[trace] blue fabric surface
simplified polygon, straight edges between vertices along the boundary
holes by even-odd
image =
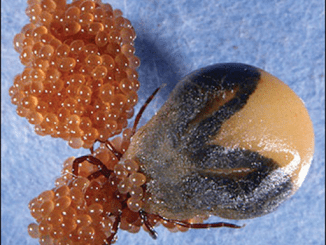
[[[325,25],[324,21],[325,13],[324,1],[316,0],[256,0],[248,1],[226,0],[177,0],[126,0],[122,1],[112,0],[110,2],[114,8],[120,8],[133,25],[138,36],[136,40],[136,53],[141,59],[142,63],[138,71],[141,84],[136,112],[154,89],[164,83],[168,84],[148,108],[141,122],[145,123],[160,107],[177,81],[192,70],[215,63],[224,62],[238,62],[250,64],[264,69],[282,80],[292,88],[305,102],[313,122],[316,136],[314,160],[307,177],[299,191],[275,212],[264,217],[242,221],[235,221],[236,224],[246,224],[245,228],[238,230],[227,229],[193,230],[183,233],[172,233],[160,226],[156,229],[160,236],[155,243],[145,231],[135,234],[119,231],[117,244],[257,244],[324,244],[325,240],[325,156],[325,60]],[[1,222],[1,244],[38,244],[37,240],[30,238],[27,232],[27,225],[35,220],[30,216],[27,205],[30,200],[45,190],[53,188],[55,179],[59,176],[63,161],[70,156],[79,156],[89,152],[69,148],[63,140],[37,136],[26,119],[18,117],[7,93],[16,74],[22,72],[23,68],[12,45],[12,39],[29,20],[24,12],[27,5],[25,0],[8,1],[2,0],[1,13],[1,103],[1,161]],[[220,221],[219,217],[212,217],[209,222]]]

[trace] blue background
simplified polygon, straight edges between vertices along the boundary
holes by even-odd
[[[160,237],[154,242],[144,230],[137,234],[120,231],[118,244],[236,244],[324,244],[325,240],[325,157],[325,60],[325,8],[324,1],[316,0],[253,0],[249,1],[229,0],[160,0],[111,0],[112,7],[121,9],[126,17],[131,20],[138,36],[136,40],[136,53],[141,59],[142,63],[139,72],[141,87],[139,94],[140,99],[136,111],[154,89],[164,83],[168,84],[148,108],[141,122],[145,123],[160,107],[177,81],[192,70],[218,62],[238,62],[247,63],[264,69],[282,80],[292,88],[304,101],[314,124],[316,148],[313,162],[307,177],[300,190],[275,212],[260,218],[236,222],[248,226],[239,230],[226,229],[192,230],[185,233],[171,233],[163,227],[156,228]],[[63,161],[70,156],[79,156],[89,152],[69,148],[64,140],[37,136],[25,118],[19,118],[15,111],[15,106],[11,105],[8,90],[15,75],[22,72],[23,68],[12,45],[12,39],[29,20],[24,13],[26,6],[26,0],[2,0],[1,13],[1,96],[1,161],[1,205],[1,240],[1,244],[37,244],[37,240],[30,238],[27,232],[27,225],[33,221],[27,206],[30,200],[45,190],[53,188],[55,180],[59,175]],[[219,217],[212,217],[209,221],[220,221]]]

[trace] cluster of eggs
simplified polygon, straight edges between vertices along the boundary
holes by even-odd
[[[105,4],[98,0],[75,0],[68,4],[63,0],[29,0],[26,13],[30,18],[30,23],[24,26],[21,32],[14,37],[14,49],[20,53],[20,59],[25,68],[23,72],[15,77],[13,86],[9,90],[12,103],[17,106],[17,113],[35,126],[35,132],[40,135],[49,135],[62,138],[73,148],[91,148],[95,140],[104,141],[111,137],[120,133],[127,125],[127,120],[133,116],[134,106],[138,101],[137,91],[139,87],[138,75],[136,69],[140,63],[139,58],[135,56],[134,40],[136,35],[130,21],[123,17],[120,10],[113,10],[110,4]]]
[[[35,219],[37,223],[31,223],[28,227],[28,231],[31,237],[39,239],[40,244],[111,244],[115,242],[115,237],[118,227],[129,232],[134,233],[138,232],[142,226],[144,230],[148,231],[141,218],[138,212],[144,189],[143,184],[145,180],[144,175],[138,171],[139,167],[137,161],[128,161],[123,165],[119,165],[117,157],[103,144],[92,155],[98,159],[111,171],[109,178],[102,175],[96,178],[89,178],[91,174],[97,171],[98,167],[85,160],[78,164],[78,177],[73,175],[72,172],[74,157],[68,158],[63,165],[62,175],[55,182],[56,187],[51,190],[44,191],[37,197],[30,201],[29,206],[32,215]],[[155,226],[162,224],[173,232],[189,230],[188,229],[169,221],[161,219],[158,215],[147,214],[147,221],[150,226]],[[112,145],[117,149],[122,150],[122,147],[127,146],[129,129],[126,129],[123,138],[118,137],[112,140]],[[196,217],[186,222],[203,221],[203,218]]]

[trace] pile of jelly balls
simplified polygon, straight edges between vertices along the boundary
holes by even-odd
[[[40,135],[50,135],[54,137],[59,137],[69,142],[70,146],[74,148],[91,148],[95,140],[104,141],[113,136],[121,133],[123,128],[127,127],[127,120],[133,116],[134,107],[138,100],[137,91],[139,87],[138,75],[135,69],[139,66],[140,62],[135,55],[134,41],[136,34],[129,20],[123,17],[121,10],[113,10],[110,4],[103,4],[100,0],[94,1],[77,0],[68,5],[65,0],[29,0],[26,12],[30,19],[30,23],[24,26],[21,32],[14,37],[14,48],[20,55],[21,62],[25,67],[24,71],[14,78],[14,84],[9,91],[12,103],[17,106],[17,113],[35,126],[35,132]]]
[[[115,155],[103,144],[92,155],[98,159],[111,171],[110,177],[101,176],[93,179],[87,178],[93,173],[97,171],[98,167],[86,161],[79,164],[78,173],[78,178],[72,174],[73,157],[67,159],[63,165],[62,175],[55,182],[56,187],[54,189],[45,191],[35,198],[29,203],[29,207],[31,214],[35,219],[37,223],[31,223],[28,227],[28,231],[31,237],[39,239],[40,244],[113,244],[115,240],[108,242],[107,238],[116,233],[118,228],[116,223],[119,219],[119,228],[132,233],[138,232],[142,226],[144,230],[148,231],[141,218],[138,212],[142,205],[142,201],[144,194],[144,184],[146,179],[144,175],[138,171],[139,167],[137,162],[132,160],[127,161],[123,164],[119,164]],[[172,232],[185,231],[188,229],[174,223],[161,219],[158,215],[148,214],[147,217],[148,222],[152,227],[162,224]],[[113,146],[117,149],[123,151],[122,147],[129,147],[126,143],[128,134],[124,132],[122,139],[119,136],[111,141]],[[204,218],[197,217],[186,222],[203,222]]]

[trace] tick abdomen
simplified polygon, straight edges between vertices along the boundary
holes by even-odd
[[[252,218],[266,214],[274,210],[300,186],[307,171],[312,157],[313,147],[313,134],[310,119],[302,102],[285,84],[263,71],[251,66],[240,64],[218,64],[191,73],[178,83],[167,101],[156,115],[134,135],[130,146],[123,159],[133,158],[138,161],[142,171],[147,177],[146,191],[147,195],[143,208],[150,213],[158,214],[164,217],[174,219],[189,219],[197,215],[215,215],[226,218],[235,219]],[[290,126],[304,131],[305,135],[288,130]],[[292,105],[287,109],[281,109],[287,106],[287,100],[290,96]],[[287,114],[294,114],[296,118]],[[301,140],[304,136],[308,140]]]

